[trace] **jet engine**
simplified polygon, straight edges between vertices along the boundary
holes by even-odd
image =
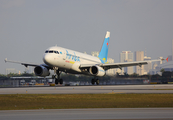
[[[104,76],[106,73],[104,69],[102,67],[98,66],[93,66],[89,68],[90,75],[91,74],[97,76]]]
[[[45,67],[41,65],[40,66],[36,66],[34,69],[34,71],[35,75],[43,77],[47,76],[51,75],[50,74],[49,70]]]

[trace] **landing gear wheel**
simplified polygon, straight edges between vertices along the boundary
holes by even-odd
[[[58,79],[55,79],[55,84],[58,84]]]
[[[91,81],[92,85],[94,85],[95,81],[93,78]]]
[[[60,74],[62,73],[58,70],[60,69],[55,68],[57,69],[54,69],[54,75],[52,75],[52,79],[55,79],[55,84],[59,84],[57,83],[63,84],[63,79],[60,79]]]
[[[55,75],[52,75],[52,79],[56,78],[55,77]]]
[[[96,84],[99,85],[99,81],[100,80],[96,79]]]
[[[60,84],[63,84],[63,79],[60,79]]]

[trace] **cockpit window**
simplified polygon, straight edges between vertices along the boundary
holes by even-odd
[[[57,51],[52,51],[54,50],[48,51],[48,50],[44,52],[46,53],[54,53],[59,54],[59,52]]]
[[[49,53],[53,53],[53,51],[49,51]]]

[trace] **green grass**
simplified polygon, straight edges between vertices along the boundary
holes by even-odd
[[[152,89],[155,90],[173,90],[173,89]]]
[[[138,108],[159,107],[173,107],[173,94],[55,94],[51,95],[45,94],[13,94],[9,95],[0,95],[0,110],[13,110],[34,109],[61,109],[86,108]]]

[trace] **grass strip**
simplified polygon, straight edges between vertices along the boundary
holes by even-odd
[[[9,95],[0,95],[0,110],[13,110],[34,109],[64,109],[83,108],[140,108],[161,107],[173,107],[173,94],[11,94]]]
[[[154,90],[173,90],[173,89],[151,89]]]

